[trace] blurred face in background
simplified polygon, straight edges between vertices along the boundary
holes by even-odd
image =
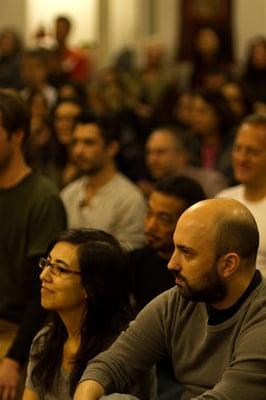
[[[177,174],[185,164],[186,155],[184,151],[178,147],[177,141],[174,136],[174,134],[169,131],[165,130],[155,130],[149,137],[146,144],[146,163],[151,176],[155,179],[159,179],[167,176]]]
[[[237,119],[239,119],[244,116],[245,112],[245,106],[243,102],[243,98],[242,93],[240,88],[236,83],[232,82],[227,82],[222,86],[221,91],[224,96],[227,100],[230,108]]]
[[[162,256],[165,258],[169,258],[173,250],[173,241],[172,239],[176,224],[177,219],[183,211],[186,205],[184,200],[175,196],[164,193],[155,190],[151,195],[148,202],[147,210],[144,222],[145,228],[145,233],[148,244]]]
[[[47,69],[46,65],[41,58],[29,55],[25,55],[22,59],[21,72],[21,76],[26,86],[32,87],[38,89],[42,85],[43,85],[46,80],[47,74]]]
[[[266,41],[259,41],[253,45],[251,55],[251,59],[252,65],[258,69],[266,69]]]
[[[234,175],[237,181],[247,185],[257,187],[266,183],[266,177],[265,173],[266,167],[266,125],[260,124],[246,123],[241,125],[237,133],[233,149],[232,156]]]
[[[72,144],[73,140],[73,133],[76,119],[81,112],[81,107],[77,104],[70,101],[59,103],[56,109],[54,115],[54,123],[55,131],[57,138],[60,143],[64,145],[68,145]]]
[[[219,38],[215,31],[213,29],[209,28],[202,28],[197,32],[196,37],[196,43],[195,43],[197,51],[202,55],[207,57],[217,53],[219,48],[220,43]]]
[[[191,122],[191,113],[192,99],[192,95],[188,92],[184,92],[186,93],[181,94],[175,106],[174,111],[174,116],[177,120],[179,122],[185,127],[189,127]]]
[[[204,100],[201,96],[195,95],[192,101],[191,122],[191,126],[193,131],[202,137],[207,136],[212,133],[216,133],[218,128],[218,118],[214,109],[211,105]]]

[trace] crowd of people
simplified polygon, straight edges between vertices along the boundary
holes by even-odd
[[[69,47],[71,20],[63,15],[56,18],[54,43],[49,49],[39,42],[35,49],[24,49],[20,36],[9,27],[0,32],[0,267],[0,400],[104,399],[179,400],[265,400],[266,349],[264,340],[266,328],[266,290],[263,278],[266,274],[266,231],[264,219],[266,210],[266,37],[252,39],[245,63],[241,68],[228,59],[222,59],[220,38],[214,27],[201,27],[195,39],[195,56],[190,65],[190,75],[184,80],[177,63],[166,66],[164,48],[154,41],[145,49],[144,66],[136,66],[133,50],[125,49],[110,66],[102,69],[93,68],[87,51]]]

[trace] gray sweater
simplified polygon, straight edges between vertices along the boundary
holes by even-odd
[[[181,399],[214,400],[266,400],[266,286],[263,280],[259,285],[247,298],[235,314],[224,322],[217,325],[209,325],[206,307],[204,303],[197,303],[186,300],[179,295],[178,287],[165,292],[148,304],[131,324],[127,331],[122,333],[109,350],[102,353],[89,363],[80,381],[93,379],[99,382],[105,387],[106,393],[117,392],[122,392],[124,387],[132,378],[136,379],[140,375],[165,353],[169,354],[173,364],[176,378],[185,388]]]

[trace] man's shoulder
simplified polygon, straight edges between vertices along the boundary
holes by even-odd
[[[82,177],[76,179],[75,180],[67,185],[61,190],[60,194],[63,199],[65,199],[74,194],[75,196],[77,195],[77,191],[80,191],[82,188],[84,184],[86,178]]]
[[[233,186],[225,189],[220,192],[216,195],[216,197],[221,198],[230,198],[234,199],[239,200],[243,193],[244,189],[243,185],[240,184],[240,185]]]
[[[38,173],[33,172],[22,179],[17,185],[12,188],[11,192],[17,193],[19,195],[31,195],[32,197],[36,197],[41,195],[45,197],[52,195],[59,195],[58,189],[55,183],[50,179]]]
[[[118,172],[113,178],[111,183],[112,185],[117,187],[118,191],[120,194],[128,196],[128,195],[133,196],[142,200],[144,200],[142,193],[136,184],[135,184],[128,178],[124,175],[122,173]]]
[[[38,188],[48,191],[49,193],[53,193],[58,194],[59,192],[57,187],[55,183],[49,178],[43,175],[37,173],[33,173],[31,176],[32,184],[35,189]]]

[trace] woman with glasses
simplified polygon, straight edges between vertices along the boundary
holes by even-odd
[[[71,399],[89,360],[108,347],[122,330],[126,327],[133,314],[130,302],[130,282],[126,256],[118,243],[111,235],[99,230],[80,229],[64,231],[52,246],[47,259],[42,258],[39,263],[41,284],[41,304],[46,309],[52,311],[50,323],[37,335],[32,345],[23,400],[60,399],[64,400]],[[134,393],[134,387],[125,388],[125,392]]]

